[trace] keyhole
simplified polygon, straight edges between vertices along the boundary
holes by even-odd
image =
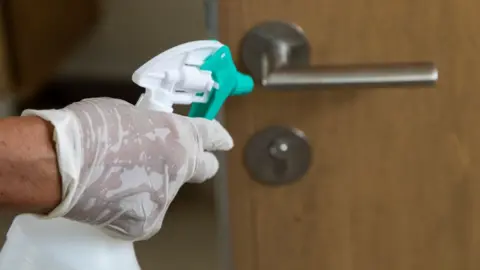
[[[274,171],[275,175],[280,176],[284,175],[288,172],[288,167],[289,145],[287,141],[283,139],[275,139],[270,146],[269,151],[274,161]]]

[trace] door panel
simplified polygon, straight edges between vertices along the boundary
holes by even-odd
[[[302,90],[280,91],[257,87],[253,94],[231,100],[226,107],[227,125],[235,140],[236,147],[229,157],[229,188],[231,227],[236,270],[305,269],[341,270],[362,269],[478,269],[480,265],[480,211],[479,191],[480,128],[477,120],[480,113],[480,76],[475,75],[480,69],[480,57],[477,52],[480,40],[475,13],[480,3],[473,0],[456,1],[450,0],[427,1],[399,0],[386,1],[376,0],[222,0],[220,4],[220,35],[222,42],[229,44],[236,55],[240,52],[241,38],[253,27],[262,21],[277,20],[295,23],[303,28],[312,46],[312,64],[332,64],[434,61],[439,68],[439,84],[434,88]],[[272,125],[295,127],[305,132],[313,148],[313,162],[308,174],[297,183],[278,187],[264,186],[252,180],[243,165],[243,149],[249,138],[258,131]]]

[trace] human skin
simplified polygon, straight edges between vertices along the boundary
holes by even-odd
[[[61,202],[62,190],[61,178],[58,169],[57,160],[53,138],[53,126],[48,122],[36,116],[26,116],[22,117],[12,117],[0,119],[0,209],[3,211],[17,213],[24,213],[47,214],[52,210]]]

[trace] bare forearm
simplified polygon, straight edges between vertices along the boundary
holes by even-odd
[[[38,117],[12,117],[0,120],[0,208],[10,211],[14,211],[18,213],[28,212],[29,213],[47,213],[57,206],[61,199],[61,182],[58,170],[57,162],[53,139],[53,128],[51,124]]]

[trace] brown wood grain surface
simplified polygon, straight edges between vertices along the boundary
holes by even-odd
[[[480,31],[477,14],[480,2],[475,0],[428,0],[422,1],[401,0],[220,0],[220,38],[238,55],[241,38],[251,27],[264,20],[280,20],[296,23],[304,29],[312,45],[312,63],[323,64],[432,60],[438,65],[440,81],[435,89],[381,89],[369,90],[341,89],[322,91],[317,90],[277,92],[257,87],[252,95],[231,99],[227,105],[227,123],[236,143],[235,149],[229,156],[229,182],[230,212],[235,270],[373,270],[480,269],[480,263],[480,100]],[[253,181],[243,166],[243,149],[247,140],[257,131],[271,125],[295,126],[306,133],[314,151],[313,164],[306,176],[296,184],[279,187],[267,187]]]

